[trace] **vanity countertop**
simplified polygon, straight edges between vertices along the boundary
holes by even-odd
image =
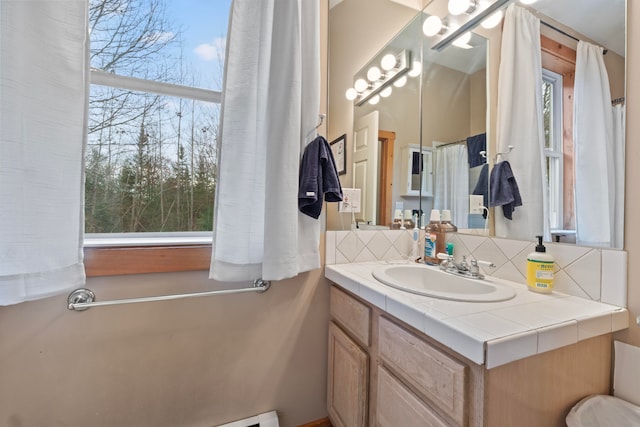
[[[405,263],[400,261],[371,262],[325,265],[325,277],[373,305],[405,322],[476,363],[491,368],[568,345],[590,338],[628,328],[628,311],[624,308],[555,292],[548,294],[531,293],[525,285],[498,279],[503,285],[515,287],[516,296],[508,301],[484,303],[451,301],[413,294],[384,285],[372,277],[372,270],[383,265]]]

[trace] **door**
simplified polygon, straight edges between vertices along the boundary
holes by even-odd
[[[361,211],[357,220],[367,223],[377,224],[378,166],[379,162],[378,135],[378,130],[379,114],[377,110],[355,120],[354,124],[353,153],[353,188],[361,188]]]
[[[329,330],[327,401],[328,411],[332,424],[337,427],[365,427],[368,408],[367,400],[368,384],[368,355],[334,323],[330,321]]]

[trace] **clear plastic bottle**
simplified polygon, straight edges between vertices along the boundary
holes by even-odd
[[[435,209],[434,208],[431,212],[430,220],[425,229],[424,262],[427,264],[432,265],[437,265],[441,262],[437,255],[442,252],[444,248],[444,236],[440,228],[440,211]]]
[[[441,217],[441,223],[440,225],[443,232],[457,232],[457,226],[456,226],[452,223],[451,216],[451,211],[449,210],[442,210]]]

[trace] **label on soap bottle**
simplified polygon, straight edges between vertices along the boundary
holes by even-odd
[[[538,292],[547,293],[553,291],[554,267],[554,261],[549,261],[527,260],[527,284],[530,290]]]

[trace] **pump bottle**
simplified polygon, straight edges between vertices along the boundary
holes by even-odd
[[[554,273],[554,257],[546,253],[546,249],[542,242],[542,236],[537,236],[538,242],[534,252],[529,253],[527,256],[527,286],[530,291],[541,293],[551,293],[553,289]]]
[[[434,208],[431,212],[430,221],[425,228],[424,263],[431,265],[436,265],[440,263],[440,260],[437,256],[439,252],[443,252],[444,244],[444,236],[440,228],[440,211]]]

